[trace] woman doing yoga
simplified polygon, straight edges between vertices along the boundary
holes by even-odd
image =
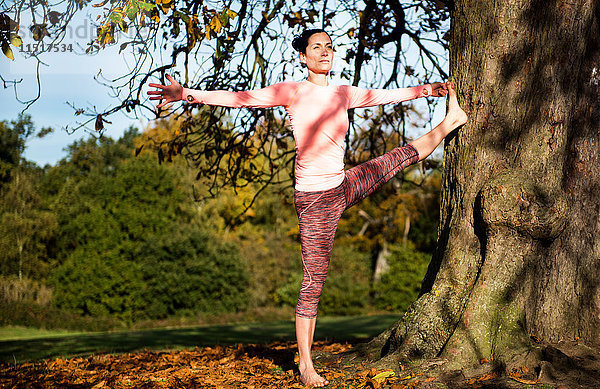
[[[325,282],[336,229],[342,212],[366,197],[406,167],[426,158],[450,132],[467,121],[467,116],[459,106],[451,83],[434,83],[416,87],[385,90],[381,89],[368,90],[352,86],[336,86],[329,83],[329,75],[333,59],[332,41],[326,31],[314,29],[305,31],[294,39],[292,45],[299,53],[300,61],[307,66],[308,78],[301,82],[281,82],[262,89],[238,92],[222,91],[203,91],[184,88],[170,76],[166,76],[172,85],[148,84],[161,90],[147,92],[152,100],[164,100],[157,108],[182,99],[188,102],[230,107],[266,107],[283,106],[289,115],[296,145],[295,204],[299,222],[303,271],[303,278],[296,308],[296,333],[298,345],[300,379],[305,385],[326,386],[329,382],[315,371],[311,357],[311,350],[316,322],[318,302]],[[441,123],[428,133],[405,146],[396,148],[381,156],[344,172],[344,140],[349,126],[347,109],[395,103],[425,96],[444,97],[447,93],[448,97],[447,115]]]

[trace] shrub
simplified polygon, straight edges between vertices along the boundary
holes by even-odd
[[[81,330],[86,331],[106,331],[124,327],[116,318],[106,317],[83,317],[76,314],[50,305],[44,306],[30,302],[12,302],[0,301],[0,311],[3,313],[0,316],[0,326],[20,326],[47,329]]]
[[[181,315],[202,312],[213,312],[245,308],[248,288],[247,272],[235,247],[219,242],[217,237],[201,228],[194,220],[197,210],[179,187],[179,182],[173,167],[166,165],[158,165],[147,156],[115,162],[109,166],[94,167],[72,185],[63,187],[57,206],[61,233],[57,245],[57,266],[49,278],[55,289],[54,305],[82,315],[97,316],[111,315],[130,323],[142,319],[164,318],[169,315]]]
[[[38,281],[27,278],[20,279],[15,276],[0,276],[0,301],[5,302],[22,302],[35,303],[43,306],[48,305],[52,298],[53,290],[52,288]]]
[[[53,304],[58,308],[68,310],[76,314],[97,317],[113,315],[125,321],[132,321],[138,312],[143,310],[143,303],[135,298],[143,288],[140,264],[121,256],[118,250],[99,252],[79,248],[66,258],[63,264],[53,271],[50,279],[55,288]]]
[[[389,248],[391,253],[388,259],[389,269],[386,273],[382,274],[381,279],[373,285],[374,299],[374,305],[379,308],[391,311],[405,311],[408,307],[418,296],[423,278],[426,272],[428,264],[430,260],[430,255],[416,251],[409,246],[395,245],[390,245]]]
[[[90,251],[77,250],[52,274],[55,287],[55,305],[81,315],[100,316],[111,315],[128,322],[144,319],[164,318],[170,315],[182,315],[200,312],[212,312],[235,311],[246,308],[248,291],[248,280],[247,273],[234,247],[216,242],[210,235],[197,229],[186,231],[171,231],[143,244],[135,257],[120,250],[101,253]]]
[[[143,293],[144,305],[147,316],[153,318],[162,318],[172,315],[184,315],[199,312],[215,313],[229,311],[239,311],[247,308],[249,283],[247,270],[240,258],[237,248],[233,245],[219,242],[215,237],[196,228],[190,231],[165,234],[155,242],[149,242],[141,252],[143,283]]]

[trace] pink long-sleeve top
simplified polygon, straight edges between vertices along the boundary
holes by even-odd
[[[268,107],[283,106],[288,114],[293,132],[296,146],[295,190],[309,192],[331,189],[341,184],[344,178],[344,141],[349,125],[347,110],[352,108],[365,107],[394,103],[430,95],[433,89],[429,84],[410,88],[388,89],[364,89],[352,86],[342,85],[319,86],[306,80],[301,82],[282,82],[261,89],[237,92],[223,91],[206,91],[183,88],[182,97],[186,102],[229,107],[263,108]]]

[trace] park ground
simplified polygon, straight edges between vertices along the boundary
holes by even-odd
[[[74,333],[33,330],[15,327],[0,328],[0,388],[282,388],[305,388],[298,379],[296,367],[297,355],[292,321],[277,321],[269,323],[256,323],[96,333]],[[376,315],[361,317],[324,317],[319,324],[319,338],[313,347],[316,368],[330,381],[329,388],[378,388],[385,389],[420,388],[550,388],[565,389],[572,386],[545,384],[536,381],[536,374],[525,367],[512,370],[509,374],[489,373],[468,376],[462,371],[444,371],[440,368],[441,361],[432,363],[433,369],[413,369],[401,366],[395,371],[369,367],[363,360],[348,358],[359,345],[389,326],[398,319],[398,315]]]

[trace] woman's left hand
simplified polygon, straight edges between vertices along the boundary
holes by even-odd
[[[432,92],[431,96],[434,97],[445,97],[448,92],[448,88],[446,83],[436,82],[430,84],[432,88]]]

